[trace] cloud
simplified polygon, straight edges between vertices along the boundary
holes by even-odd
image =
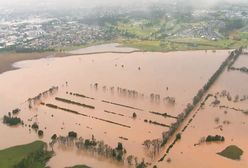
[[[182,2],[185,4],[188,4],[194,7],[195,6],[212,6],[217,4],[221,2],[236,3],[243,1],[244,2],[248,0],[0,0],[0,6],[9,6],[7,7],[16,6],[35,6],[47,4],[49,5],[53,5],[59,7],[88,7],[106,5],[123,5],[127,4],[140,3],[159,2],[173,2],[177,1]]]

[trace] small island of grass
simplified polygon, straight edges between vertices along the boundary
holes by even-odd
[[[238,147],[234,145],[231,145],[227,147],[222,151],[218,153],[216,153],[224,157],[234,160],[240,160],[241,155],[243,154],[243,150]]]

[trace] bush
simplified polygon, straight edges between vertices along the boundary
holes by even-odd
[[[146,168],[147,167],[144,162],[143,160],[141,163],[136,166],[136,168]]]
[[[36,122],[32,124],[32,129],[36,130],[36,132],[39,128],[38,124]]]
[[[176,136],[176,139],[179,140],[181,139],[181,134],[179,132]]]
[[[57,135],[56,134],[52,134],[54,135],[50,138],[53,140],[56,140],[57,139]]]
[[[38,131],[38,136],[41,137],[43,136],[44,132],[41,130]]]
[[[14,115],[20,112],[21,110],[17,108],[13,110],[12,109],[12,114],[14,114]]]
[[[77,138],[77,133],[73,131],[71,131],[68,133],[68,137],[73,138]]]
[[[116,147],[117,150],[122,151],[123,150],[123,146],[121,142],[118,142],[117,149]]]
[[[11,126],[22,124],[20,123],[22,122],[20,118],[16,117],[6,116],[6,114],[3,118],[3,123],[8,125]]]

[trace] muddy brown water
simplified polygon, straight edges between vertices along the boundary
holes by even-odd
[[[248,153],[247,155],[248,147],[247,145],[248,137],[247,131],[248,127],[248,116],[241,112],[229,109],[221,109],[217,107],[213,107],[209,106],[214,99],[212,97],[207,101],[204,109],[200,110],[187,129],[182,135],[182,139],[174,146],[170,153],[166,158],[164,162],[159,163],[157,167],[165,167],[163,166],[174,168],[189,167],[218,168],[216,167],[234,168],[244,168],[248,166]],[[233,100],[229,101],[225,98],[217,98],[221,101],[220,105],[224,105],[230,107],[239,108],[244,110],[248,110],[248,101],[233,102],[235,96],[239,94],[240,98],[243,95],[248,95],[248,88],[247,84],[248,78],[247,74],[237,71],[225,71],[211,88],[209,93],[214,94],[223,90],[227,90],[231,95]],[[216,154],[230,145],[236,145],[241,148],[244,152],[240,160],[231,160]],[[198,143],[201,137],[205,137],[209,135],[220,135],[225,137],[225,142],[221,143],[204,143],[198,146],[194,146],[194,144]],[[242,60],[246,60],[246,57],[241,55],[234,66],[246,66],[247,62],[242,62]],[[165,162],[168,158],[172,159],[170,163]],[[224,124],[223,121],[229,121],[231,124]],[[219,121],[217,124],[214,120],[219,117]],[[216,128],[221,126],[222,130]]]
[[[34,122],[38,122],[40,127],[44,132],[43,140],[49,142],[50,137],[55,133],[59,135],[67,135],[68,131],[72,130],[77,132],[79,136],[90,139],[93,134],[97,140],[102,140],[113,147],[119,142],[123,143],[129,154],[151,161],[144,153],[142,144],[144,140],[149,139],[161,138],[161,133],[169,128],[150,124],[144,122],[144,119],[155,121],[169,125],[176,120],[172,118],[166,118],[149,113],[149,111],[154,111],[169,114],[175,116],[181,113],[186,106],[198,91],[207,81],[225,59],[228,55],[228,51],[218,51],[214,53],[210,51],[188,51],[186,52],[152,53],[144,53],[140,52],[128,54],[107,53],[101,54],[76,56],[61,58],[50,58],[18,62],[14,65],[22,68],[15,71],[10,71],[0,75],[0,98],[1,116],[18,106],[22,111],[19,115],[26,124],[30,125]],[[55,96],[95,106],[93,110],[57,101],[53,96],[43,100],[46,103],[51,103],[59,106],[64,107],[92,116],[116,122],[130,126],[131,128],[122,127],[117,125],[89,118],[42,106],[37,106],[34,110],[29,110],[26,100],[50,88],[52,86],[59,86],[59,91]],[[120,167],[120,165],[113,163],[102,158],[94,158],[82,153],[78,153],[75,149],[71,150],[62,150],[55,147],[56,156],[49,161],[49,166],[56,168],[82,163],[94,167]],[[37,135],[32,131],[30,133],[28,127],[9,128],[1,123],[0,128],[1,137],[0,149],[19,144],[28,143],[37,139]],[[169,105],[163,102],[157,103],[150,101],[150,93],[160,94],[161,98],[168,96],[175,97],[176,101],[176,105]],[[133,98],[117,94],[117,87],[135,90],[144,94],[144,98]],[[141,111],[104,103],[100,100],[105,100],[138,108],[145,110]],[[81,98],[66,94],[67,91],[86,95],[95,98],[95,100]],[[116,88],[114,94],[109,90],[104,92],[103,86]],[[122,114],[125,116],[120,116],[108,113],[104,113],[105,110]],[[132,119],[133,111],[137,114],[137,119]],[[92,84],[98,83],[97,91]],[[127,141],[120,139],[120,136],[128,138]]]

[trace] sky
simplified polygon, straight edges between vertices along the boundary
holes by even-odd
[[[73,7],[84,6],[86,7],[106,5],[123,5],[133,3],[144,3],[162,1],[160,2],[171,1],[176,1],[174,0],[0,0],[0,7],[3,6],[30,6],[40,4],[48,4],[64,7]],[[179,1],[187,1],[185,2],[190,3],[193,5],[200,5],[205,4],[203,5],[211,6],[216,4],[220,2],[226,2],[237,3],[240,1],[248,1],[248,0],[176,0]]]

